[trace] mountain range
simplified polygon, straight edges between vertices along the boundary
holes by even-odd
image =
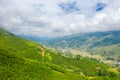
[[[23,36],[21,37],[23,37],[30,40],[35,41],[44,45],[49,46],[56,49],[57,50],[62,51],[60,52],[65,52],[73,54],[79,54],[83,56],[87,56],[86,55],[89,57],[92,56],[97,59],[99,58],[103,61],[111,64],[114,65],[114,64],[118,66],[117,62],[118,64],[120,60],[120,30],[116,30],[114,31],[110,31],[96,32],[86,33],[75,34],[68,36],[53,38],[44,38],[34,37],[36,38],[32,37],[28,36],[29,37]],[[95,57],[98,56],[100,57]]]

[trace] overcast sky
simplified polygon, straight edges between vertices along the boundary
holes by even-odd
[[[0,0],[0,27],[3,27],[12,32],[18,35],[29,35],[41,37],[45,36],[52,37],[69,35],[77,33],[82,33],[98,31],[118,30],[120,30],[120,0]]]

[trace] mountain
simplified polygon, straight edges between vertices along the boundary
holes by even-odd
[[[69,52],[73,54],[80,54],[84,56],[85,56],[84,52],[85,53],[89,56],[100,55],[102,58],[103,56],[105,60],[109,60],[107,61],[113,64],[112,65],[116,64],[118,67],[118,64],[117,64],[120,60],[120,54],[119,56],[120,52],[120,30],[115,30],[117,31],[110,31],[98,32],[94,32],[82,34],[76,34],[68,36],[60,37],[57,38],[53,38],[46,40],[41,41],[40,39],[36,40],[32,40],[35,41],[36,41],[44,45],[51,46],[51,47],[63,52]],[[103,62],[103,59],[102,60]]]
[[[75,49],[83,47],[91,48],[95,47],[104,46],[108,46],[120,44],[120,36],[119,38],[120,34],[120,30],[116,30],[118,31],[110,31],[98,32],[94,32],[82,34],[81,33],[79,34],[75,34],[68,36],[54,38],[50,38],[44,37],[42,38],[30,36],[20,35],[21,37],[34,41],[38,42],[42,44],[46,44],[51,46],[55,48],[57,47],[62,48],[71,48]]]
[[[20,37],[25,38],[32,41],[43,43],[46,41],[50,40],[52,38],[46,37],[38,37],[32,36],[28,35],[30,36],[26,35],[21,35],[23,34],[19,35]]]
[[[41,80],[102,80],[100,79],[104,80],[108,79],[109,80],[119,80],[120,70],[116,68],[114,68],[109,65],[107,65],[96,60],[92,58],[91,59],[82,57],[83,56],[77,55],[76,56],[70,55],[64,55],[64,53],[58,52],[52,49],[50,49],[46,48],[41,45],[36,43],[19,37],[9,32],[4,29],[0,28],[0,80]]]
[[[102,46],[109,46],[113,45],[120,44],[120,31],[107,31],[105,32],[95,32],[83,34],[77,34],[63,37],[55,38],[52,39],[47,41],[46,43],[51,46],[54,47],[56,47],[67,48],[65,47],[70,48],[78,48],[85,47],[90,48]]]

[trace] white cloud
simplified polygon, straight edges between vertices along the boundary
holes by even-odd
[[[88,1],[82,0],[46,0],[48,1],[42,0],[11,0],[0,0],[0,26],[3,27],[16,34],[20,34],[37,36],[41,37],[42,36],[48,36],[52,37],[57,36],[61,36],[68,35],[76,33],[80,33],[98,31],[116,30],[120,30],[120,4],[119,6],[120,0],[86,0]],[[101,11],[96,11],[96,6],[98,3],[102,3],[106,5]],[[67,9],[63,10],[59,5],[63,3],[66,7],[67,5]],[[73,6],[72,2],[76,3]],[[65,10],[69,10],[70,11],[65,11]],[[76,10],[80,9],[79,10],[79,11]]]

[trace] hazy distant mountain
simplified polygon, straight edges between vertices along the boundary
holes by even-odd
[[[120,30],[118,31],[114,31],[98,32],[94,32],[83,34],[76,34],[68,36],[53,38],[43,37],[39,38],[39,37],[30,36],[20,35],[20,36],[33,41],[39,42],[43,44],[46,44],[55,48],[57,47],[60,48],[60,47],[63,48],[67,48],[65,47],[70,48],[79,48],[84,46],[88,48],[91,48],[99,46],[109,46],[113,45],[120,44]]]
[[[120,43],[120,31],[109,31],[105,32],[97,32],[82,34],[77,34],[69,36],[62,37],[58,38],[51,39],[46,42],[47,44],[53,47],[56,47],[67,48],[65,47],[69,48],[67,47],[72,48],[79,48],[84,46],[88,48],[91,48],[99,46],[108,46],[115,45]]]

